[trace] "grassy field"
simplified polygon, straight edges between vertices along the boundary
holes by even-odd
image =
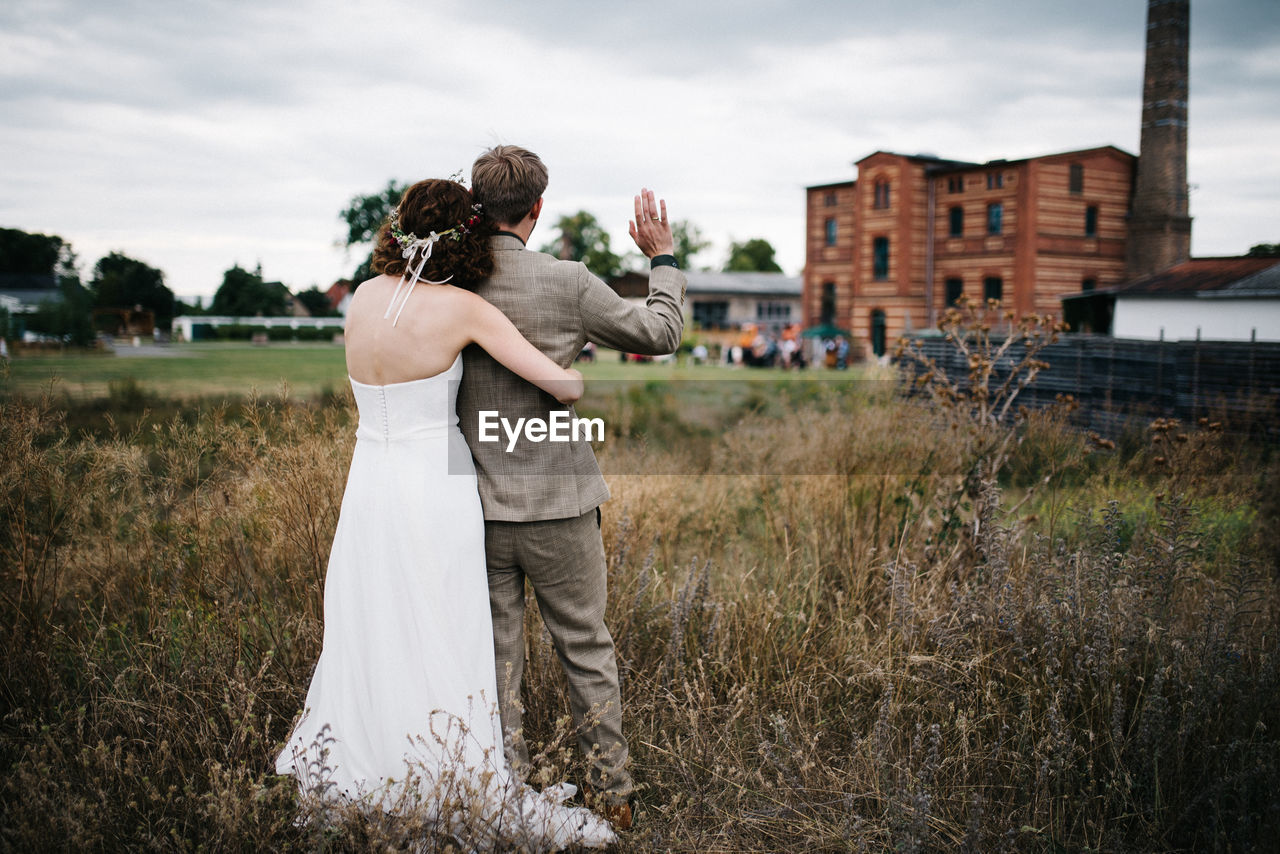
[[[1050,414],[999,427],[972,421],[969,408],[902,401],[862,373],[803,375],[619,364],[607,357],[587,369],[613,431],[599,453],[614,496],[602,509],[611,591],[607,619],[616,642],[641,812],[619,851],[1272,851],[1280,828],[1280,467],[1272,448],[1246,445],[1214,425],[1155,424],[1115,443],[1087,440]],[[321,644],[323,576],[351,452],[351,399],[321,392],[343,377],[338,348],[193,349],[190,363],[222,364],[229,374],[166,374],[159,356],[132,379],[146,393],[124,394],[100,370],[140,359],[88,357],[74,375],[96,404],[69,396],[0,398],[0,850],[458,850],[458,843],[414,821],[345,814],[326,825],[299,823],[295,785],[272,774],[272,761],[300,706]],[[529,618],[525,725],[546,779],[582,779],[563,722],[568,702],[554,652],[534,615]],[[166,411],[162,388],[184,397],[273,379],[294,358],[313,363],[288,381],[317,395]],[[14,362],[11,384],[30,389],[31,362]],[[87,412],[109,421],[92,429],[68,429]]]
[[[272,343],[265,346],[231,343],[192,343],[132,348],[123,345],[117,352],[29,352],[8,362],[8,384],[13,391],[30,396],[48,390],[80,400],[109,396],[112,383],[129,382],[162,397],[233,397],[251,394],[275,395],[285,384],[293,395],[305,398],[342,390],[347,384],[343,347],[328,343]],[[695,366],[684,361],[660,363],[621,363],[615,352],[604,350],[595,362],[577,364],[589,380],[607,383],[670,380],[688,381],[785,379],[789,381],[845,381],[862,376],[859,372],[814,371],[785,373],[774,370],[732,369],[714,365]]]
[[[131,381],[147,391],[167,397],[243,396],[255,390],[262,394],[276,394],[286,382],[292,393],[308,398],[341,387],[346,381],[343,347],[330,344],[271,344],[267,346],[227,343],[194,343],[134,348],[122,347],[119,353],[56,353],[27,355],[10,361],[10,384],[15,391],[28,395],[50,388],[78,400],[107,396],[112,382]]]

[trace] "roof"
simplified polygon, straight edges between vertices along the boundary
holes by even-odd
[[[1035,160],[1049,160],[1079,157],[1086,155],[1104,152],[1114,153],[1131,160],[1136,159],[1136,156],[1113,145],[1104,145],[1089,148],[1016,159],[995,159],[982,163],[946,159],[928,153],[908,154],[879,150],[855,162],[855,166],[878,154],[884,154],[926,164],[935,172],[956,171],[964,171],[975,169],[1015,166]]]
[[[788,276],[783,273],[686,271],[687,283],[687,293],[691,295],[704,294],[734,293],[761,296],[801,296],[803,292],[803,279],[797,276]]]
[[[807,186],[805,190],[817,190],[843,188],[856,186],[856,180],[845,180],[828,183],[816,184]]]
[[[0,292],[0,296],[7,297],[25,306],[36,306],[45,301],[60,303],[64,299],[61,291],[57,289],[18,289],[2,288]]]
[[[803,279],[798,276],[789,276],[783,273],[751,272],[722,272],[685,270],[687,281],[686,292],[688,296],[715,294],[756,296],[801,297],[803,293]],[[637,277],[647,280],[649,271],[631,271],[612,280],[615,290],[625,281]]]
[[[1094,293],[1111,293],[1119,297],[1233,297],[1238,298],[1255,296],[1280,297],[1280,257],[1235,256],[1191,259],[1161,272],[1136,279],[1122,285]]]
[[[854,166],[858,166],[865,161],[877,155],[886,155],[903,158],[909,160],[928,164],[937,168],[970,168],[981,166],[981,164],[965,161],[943,158],[927,153],[908,154],[882,150],[878,150],[854,162]]]
[[[1260,297],[1280,297],[1280,258],[1273,258],[1277,263],[1272,265],[1235,282],[1220,290],[1201,293],[1205,297],[1253,298]]]

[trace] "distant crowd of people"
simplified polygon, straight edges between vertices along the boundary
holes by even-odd
[[[820,364],[826,368],[841,370],[847,369],[851,361],[851,347],[849,339],[842,335],[829,338],[804,339],[789,328],[780,333],[747,328],[733,343],[707,345],[699,341],[689,351],[689,357],[694,365],[715,364],[732,367],[764,367],[801,370],[814,364]],[[675,356],[653,357],[623,352],[618,355],[621,362],[643,362],[672,360]],[[578,357],[579,361],[595,362],[596,358],[596,347],[588,342]]]
[[[770,333],[748,330],[743,337],[730,346],[721,348],[721,363],[731,366],[766,367],[780,367],[784,369],[804,369],[809,363],[802,341],[794,334],[784,333],[780,336]]]

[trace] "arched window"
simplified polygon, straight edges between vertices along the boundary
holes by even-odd
[[[880,179],[875,182],[874,187],[874,208],[879,209],[888,209],[891,205],[891,186],[889,180]]]

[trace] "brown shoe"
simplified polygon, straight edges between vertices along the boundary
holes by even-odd
[[[589,785],[584,785],[583,792],[585,803],[608,821],[618,831],[625,831],[630,830],[633,824],[633,809],[630,800],[615,800],[606,795],[594,792]]]
[[[618,804],[601,804],[600,811],[604,818],[618,831],[627,831],[631,829],[633,817],[631,805],[626,803]]]

